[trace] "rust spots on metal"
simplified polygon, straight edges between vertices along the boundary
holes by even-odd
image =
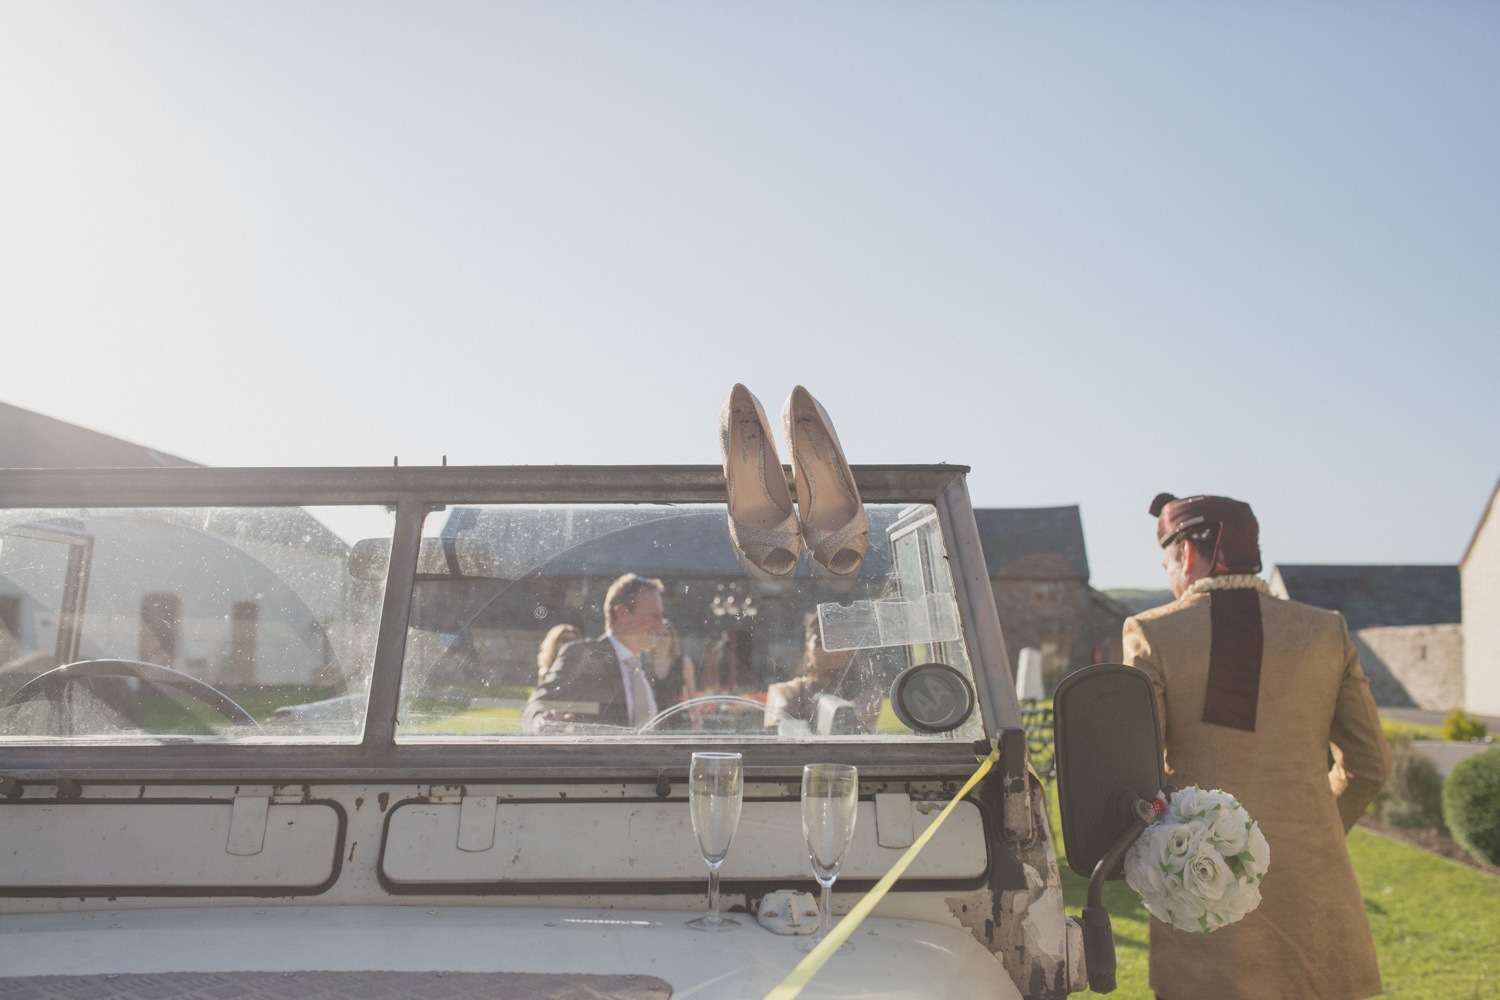
[[[387,809],[389,805],[390,797],[389,791],[382,791],[377,796],[377,802],[380,810],[383,814]]]

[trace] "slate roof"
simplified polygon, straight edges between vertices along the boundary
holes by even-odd
[[[456,506],[443,528],[442,538],[453,540],[461,574],[516,579],[529,575],[556,577],[616,576],[627,570],[672,580],[696,578],[731,579],[745,575],[729,536],[723,509],[704,510],[666,506],[621,507],[520,506],[483,508]],[[880,543],[888,527],[899,519],[901,512],[882,506],[867,509],[873,539],[858,576],[863,579],[885,580],[891,573],[889,545]],[[804,556],[796,575],[808,576],[811,572],[809,560]]]
[[[0,403],[0,468],[54,468],[196,466],[193,462],[12,405]]]
[[[977,508],[974,512],[990,578],[1025,579],[1074,579],[1087,581],[1089,574],[1079,506],[1045,508]]]
[[[1290,565],[1280,564],[1273,569],[1290,599],[1344,613],[1351,631],[1370,626],[1395,626],[1457,623],[1461,621],[1460,576],[1456,565]]]

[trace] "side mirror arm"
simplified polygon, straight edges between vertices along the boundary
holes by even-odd
[[[1122,793],[1122,804],[1132,818],[1131,823],[1095,866],[1088,884],[1086,904],[1082,911],[1083,939],[1089,987],[1095,993],[1109,993],[1116,989],[1116,956],[1110,918],[1102,899],[1103,884],[1120,865],[1126,853],[1136,840],[1158,817],[1152,803],[1127,790]]]

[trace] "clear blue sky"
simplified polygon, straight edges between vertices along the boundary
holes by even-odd
[[[1455,562],[1500,470],[1500,5],[1493,3],[104,3],[4,2],[0,23],[0,399],[215,465],[408,463],[717,462],[715,415],[732,382],[745,381],[773,411],[797,382],[824,400],[854,462],[966,462],[976,505],[1081,505],[1096,586],[1158,586],[1162,575],[1145,507],[1156,491],[1229,493],[1256,505],[1269,562]]]

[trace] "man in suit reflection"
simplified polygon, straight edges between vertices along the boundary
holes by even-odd
[[[664,628],[663,584],[658,580],[627,573],[614,581],[605,594],[606,633],[598,638],[577,640],[563,647],[528,700],[522,716],[522,731],[544,733],[566,722],[590,723],[626,728],[638,728],[657,714],[658,709],[647,666],[641,655],[652,646]]]

